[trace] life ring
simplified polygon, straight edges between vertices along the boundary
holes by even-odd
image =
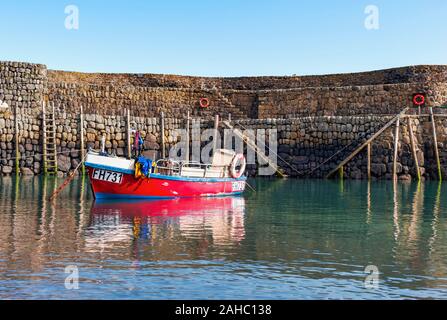
[[[208,98],[200,98],[200,107],[203,108],[208,108],[210,104],[210,102]]]
[[[236,179],[240,178],[243,174],[245,170],[246,166],[246,160],[243,154],[237,154],[233,159],[231,164],[230,171],[231,176]],[[240,165],[240,169],[238,170],[236,170],[236,169],[238,165]]]
[[[425,104],[425,95],[423,94],[415,94],[413,98],[413,104],[417,106],[421,106]]]

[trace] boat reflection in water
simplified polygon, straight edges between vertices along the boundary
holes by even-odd
[[[245,213],[245,199],[236,195],[235,197],[197,198],[183,198],[168,200],[136,200],[132,201],[108,200],[101,200],[94,203],[92,210],[90,233],[86,238],[86,245],[89,251],[99,251],[130,245],[144,241],[145,245],[140,245],[139,249],[145,251],[143,255],[147,257],[155,254],[165,259],[173,255],[185,254],[192,248],[196,248],[195,253],[201,253],[208,252],[212,246],[231,246],[238,245],[245,237],[244,217]],[[191,241],[198,242],[199,246],[192,245]],[[140,251],[137,258],[143,258]],[[148,241],[152,246],[147,246]]]

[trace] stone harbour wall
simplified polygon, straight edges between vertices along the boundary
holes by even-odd
[[[125,74],[91,74],[57,71],[48,71],[48,100],[68,110],[79,110],[81,104],[87,112],[103,114],[122,114],[123,108],[127,108],[142,116],[157,116],[163,111],[166,115],[174,117],[185,117],[188,111],[191,115],[211,118],[215,114],[232,114],[233,119],[256,118],[280,118],[325,115],[341,115],[394,114],[411,104],[412,95],[417,92],[426,92],[428,105],[437,106],[447,104],[447,66],[416,66],[410,67],[359,73],[316,76],[264,77],[213,78],[144,74],[139,75]],[[210,107],[206,109],[200,108],[199,101],[202,97],[210,99]]]
[[[121,156],[127,156],[127,131],[126,117],[111,115],[107,116],[91,114],[84,114],[84,140],[86,150],[91,149],[100,150],[102,137],[106,137],[105,150],[110,154]],[[17,117],[18,125],[18,147],[19,169],[21,174],[28,175],[39,174],[43,172],[42,121],[41,115],[36,116],[27,109],[19,109]],[[56,112],[56,144],[59,175],[62,176],[75,169],[81,160],[81,124],[79,114],[63,112]],[[3,175],[9,175],[15,173],[16,146],[15,133],[15,114],[9,113],[0,113],[0,148],[1,152],[0,171]],[[144,139],[144,146],[146,150],[154,150],[161,153],[161,135],[160,118],[131,117],[131,129],[140,131]],[[180,139],[174,134],[176,129],[184,129],[185,123],[183,119],[165,118],[165,147],[166,153]],[[201,125],[202,129],[212,128],[213,123],[204,121]]]
[[[247,77],[226,78],[144,74],[116,74],[82,73],[47,70],[46,65],[15,62],[0,62],[0,172],[7,175],[15,173],[16,144],[20,158],[19,167],[22,174],[38,174],[42,172],[42,124],[41,117],[43,101],[56,107],[57,145],[60,176],[76,167],[80,160],[80,139],[79,114],[82,106],[84,110],[86,146],[98,149],[102,135],[106,136],[106,151],[122,156],[126,151],[126,123],[123,110],[130,109],[134,126],[142,132],[147,149],[160,150],[160,114],[165,113],[167,149],[176,142],[172,130],[184,128],[186,115],[202,119],[202,128],[212,128],[215,114],[227,119],[231,113],[233,122],[249,129],[278,129],[278,153],[281,159],[280,165],[290,176],[305,177],[322,177],[336,165],[362,137],[375,131],[394,115],[411,104],[412,94],[423,91],[427,96],[427,106],[447,106],[447,66],[415,66],[359,73],[313,76]],[[393,129],[389,130],[372,144],[373,157],[372,164],[373,176],[378,179],[390,178],[393,153]],[[430,179],[436,176],[430,123],[426,117],[414,120],[421,164],[425,177]],[[409,179],[414,173],[406,126],[402,126],[402,143],[400,147],[398,171],[401,179]],[[349,178],[364,178],[366,174],[366,152],[362,152],[345,167],[344,175]],[[444,117],[437,117],[438,138],[443,169],[447,158],[445,148],[447,123]],[[209,108],[200,108],[199,98],[209,98]],[[249,166],[250,174],[256,173],[256,166]],[[17,118],[18,132],[14,127]],[[439,114],[447,109],[438,109]]]
[[[277,129],[277,148],[272,150],[279,155],[278,164],[289,176],[304,178],[322,178],[352,151],[349,146],[355,146],[369,135],[375,132],[393,117],[375,116],[322,116],[290,119],[264,119],[238,120],[233,122],[237,128],[256,130],[261,129]],[[109,116],[86,114],[84,124],[86,148],[100,149],[102,135],[106,137],[106,152],[124,157],[127,153],[126,134],[126,118],[122,116]],[[63,176],[78,166],[81,159],[80,144],[80,120],[78,114],[60,112],[57,116],[57,146],[59,175]],[[19,126],[19,142],[20,172],[26,175],[42,173],[41,120],[32,114],[18,114]],[[431,125],[428,117],[412,118],[413,128],[418,148],[418,158],[424,178],[435,179],[437,175],[432,136]],[[372,176],[376,179],[391,179],[393,156],[394,125],[372,143]],[[1,155],[0,170],[2,174],[9,175],[15,173],[15,144],[14,115],[2,114],[0,118],[0,143]],[[131,127],[140,131],[144,139],[145,150],[161,151],[161,131],[159,118],[131,117]],[[409,180],[416,175],[413,162],[407,125],[408,118],[403,118],[400,130],[400,143],[398,155],[398,173],[400,179]],[[447,155],[447,117],[436,117],[438,140],[443,176],[446,177]],[[346,166],[344,172],[346,178],[357,179],[365,179],[367,162],[365,149]],[[175,135],[175,129],[185,129],[185,119],[166,118],[165,123],[165,131],[166,151],[181,139]],[[201,121],[201,130],[213,128],[213,123],[208,121]],[[247,172],[252,176],[257,174],[257,165],[250,165]],[[202,146],[211,141],[202,137]],[[223,146],[225,134],[220,130]],[[268,134],[266,140],[268,145]]]
[[[323,178],[358,146],[390,120],[393,116],[348,116],[344,117],[332,116],[321,117],[306,117],[293,119],[267,120],[253,120],[241,121],[245,127],[266,129],[277,128],[278,132],[278,154],[280,167],[291,177]],[[429,117],[411,118],[417,152],[418,162],[424,179],[437,179],[437,165],[435,160],[432,127]],[[394,142],[395,126],[393,125],[371,143],[371,173],[373,179],[392,179],[392,173],[394,153]],[[408,118],[402,118],[399,133],[399,143],[397,169],[399,180],[410,180],[417,176],[412,155],[408,125]],[[367,179],[367,152],[366,147],[344,167],[344,177],[350,179]],[[447,117],[435,117],[439,152],[440,156],[443,177],[447,179]]]
[[[308,88],[293,89],[274,91],[263,91],[258,94],[258,118],[281,118],[324,115],[331,116],[338,116],[382,114],[397,114],[403,109],[411,104],[413,94],[417,92],[423,92],[427,93],[428,104],[434,106],[439,106],[447,104],[447,96],[446,83],[438,83],[429,85],[420,83],[408,83],[404,84],[397,84],[375,85],[342,87]],[[432,89],[436,87],[436,91]],[[283,106],[279,108],[276,106]]]
[[[47,70],[45,65],[14,62],[0,62],[0,105],[4,103],[14,110],[15,107],[24,108],[36,108],[40,106],[46,86],[47,78]]]
[[[24,108],[18,110],[17,120],[18,132],[18,143],[16,141],[16,136],[15,121],[16,115],[8,111],[0,112],[0,172],[5,175],[9,175],[15,171],[16,147],[17,143],[20,157],[19,167],[22,173],[28,175],[40,173],[42,160],[41,121],[33,109]]]
[[[157,74],[117,74],[95,73],[85,73],[48,70],[49,83],[82,83],[96,85],[116,85],[142,87],[185,88],[191,88],[195,89],[205,87],[210,88],[214,86],[223,90],[274,90],[313,87],[342,87],[410,83],[426,83],[447,82],[447,66],[427,66],[422,65],[356,73],[304,76],[271,76],[249,77],[203,77]]]
[[[125,107],[133,113],[143,117],[157,117],[163,112],[168,117],[185,118],[188,112],[193,116],[210,119],[216,114],[225,115],[231,114],[233,119],[254,119],[281,118],[325,115],[330,116],[340,116],[382,114],[394,114],[411,104],[412,95],[416,92],[423,92],[427,94],[427,104],[431,106],[447,105],[447,66],[416,66],[358,73],[314,76],[254,77],[217,78],[213,77],[197,77],[170,75],[81,73],[47,70],[46,65],[15,62],[0,62],[0,105],[5,102],[11,108],[40,108],[43,101],[50,102],[60,109],[70,112],[79,112],[82,105],[85,112],[106,115],[123,115]],[[200,98],[209,98],[210,104],[209,108],[200,108]]]
[[[66,83],[49,83],[47,100],[59,108],[67,110],[80,110],[81,104],[85,113],[95,113],[105,115],[124,115],[124,110],[129,109],[132,113],[144,117],[158,116],[163,112],[168,117],[186,117],[188,112],[193,116],[211,119],[216,114],[232,114],[233,118],[248,118],[257,114],[254,108],[256,99],[255,94],[248,92],[225,91],[222,95],[208,89],[178,88],[144,87],[113,85],[91,85],[83,83],[70,84]],[[210,104],[208,108],[200,108],[200,98],[208,98]]]

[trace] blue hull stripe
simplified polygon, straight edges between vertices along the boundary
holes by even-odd
[[[243,176],[237,179],[233,178],[198,178],[188,177],[170,176],[158,174],[151,174],[150,177],[152,179],[175,180],[174,181],[201,182],[226,182],[245,181],[247,178]],[[94,164],[86,162],[85,166],[97,169],[107,170],[127,174],[134,175],[135,171],[134,170],[124,169],[113,167],[102,165]]]

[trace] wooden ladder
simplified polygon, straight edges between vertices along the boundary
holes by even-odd
[[[365,141],[357,148],[339,163],[338,162],[337,166],[326,175],[326,178],[330,178],[333,175],[341,168],[344,166],[351,160],[374,140],[390,127],[406,113],[409,108],[406,108],[394,117],[375,133],[369,138]]]
[[[257,146],[255,142],[254,142],[246,136],[239,130],[234,128],[229,122],[230,121],[222,121],[223,124],[234,132],[234,134],[247,144],[247,148],[248,147],[255,151],[258,157],[260,158],[272,168],[273,168],[278,175],[283,178],[287,178],[287,176],[277,165],[277,164],[270,160],[269,157],[265,156],[264,152]]]
[[[56,134],[55,111],[54,105],[48,108],[47,109],[47,105],[44,101],[42,111],[42,119],[43,141],[43,167],[45,175],[57,175],[57,157]]]

